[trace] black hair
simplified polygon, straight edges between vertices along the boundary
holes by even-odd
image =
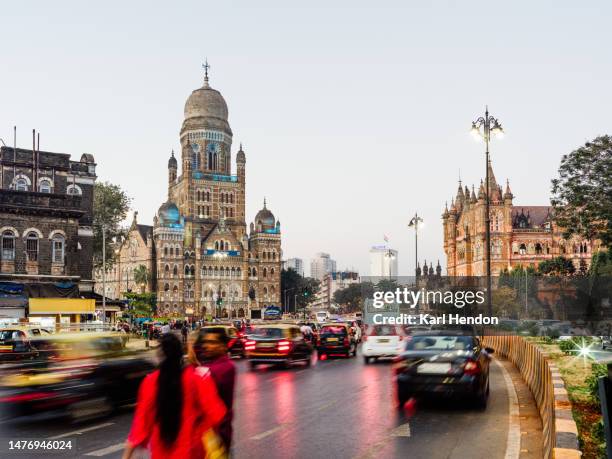
[[[182,345],[178,337],[171,333],[168,333],[162,336],[160,346],[163,354],[163,358],[160,364],[157,387],[156,402],[156,421],[159,426],[161,440],[168,446],[172,445],[178,436],[180,430],[183,400],[182,373],[182,368],[183,350]]]
[[[206,334],[212,334],[217,335],[220,342],[226,346],[228,345],[229,339],[224,329],[220,327],[211,327],[209,328],[205,328],[201,329],[198,335],[198,344],[200,344]]]

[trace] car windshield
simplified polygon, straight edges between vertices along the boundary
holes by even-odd
[[[19,331],[13,330],[4,330],[0,331],[0,340],[4,341],[7,340],[11,340],[18,339],[19,337]]]
[[[375,325],[372,329],[370,334],[373,336],[393,336],[398,335],[398,333],[395,326],[389,325]]]
[[[321,330],[321,334],[324,335],[345,335],[347,334],[346,329],[345,327],[341,326],[323,326]]]
[[[406,350],[431,350],[435,351],[456,350],[469,350],[473,345],[473,341],[472,337],[466,336],[415,336],[407,342]]]
[[[260,327],[254,329],[252,333],[253,337],[272,338],[283,338],[283,330],[279,328],[270,328]]]

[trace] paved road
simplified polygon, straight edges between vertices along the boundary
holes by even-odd
[[[238,362],[239,378],[236,392],[234,458],[296,459],[339,458],[460,458],[482,458],[493,459],[505,457],[509,423],[507,388],[500,365],[491,365],[491,393],[489,405],[484,412],[445,401],[418,402],[413,408],[398,414],[394,407],[393,390],[390,363],[365,365],[360,357],[348,360],[317,361],[311,368],[297,367],[287,370],[264,367],[254,372],[248,370],[245,362]],[[131,421],[132,411],[126,410],[111,417],[75,425],[59,420],[17,426],[10,422],[0,423],[0,436],[4,439],[41,439],[57,437],[76,440],[76,452],[48,457],[93,457],[118,458]],[[22,454],[14,457],[31,457]]]

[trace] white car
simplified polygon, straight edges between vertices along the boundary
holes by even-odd
[[[404,346],[403,333],[395,325],[372,325],[368,327],[367,333],[363,336],[362,353],[364,357],[364,363],[369,364],[371,360],[376,360],[379,358],[388,358],[398,356],[403,350]]]

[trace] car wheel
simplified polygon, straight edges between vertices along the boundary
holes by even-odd
[[[370,363],[370,357],[364,356],[364,362],[366,365]]]
[[[256,370],[257,366],[257,363],[253,362],[254,361],[249,361],[249,369],[252,371]]]
[[[489,392],[489,383],[487,380],[487,385],[486,389],[481,393],[483,394],[477,394],[476,397],[476,404],[477,408],[482,410],[486,409],[488,400]]]
[[[305,364],[306,367],[310,367],[311,365],[311,360],[312,356],[311,355],[307,355],[306,357]]]

